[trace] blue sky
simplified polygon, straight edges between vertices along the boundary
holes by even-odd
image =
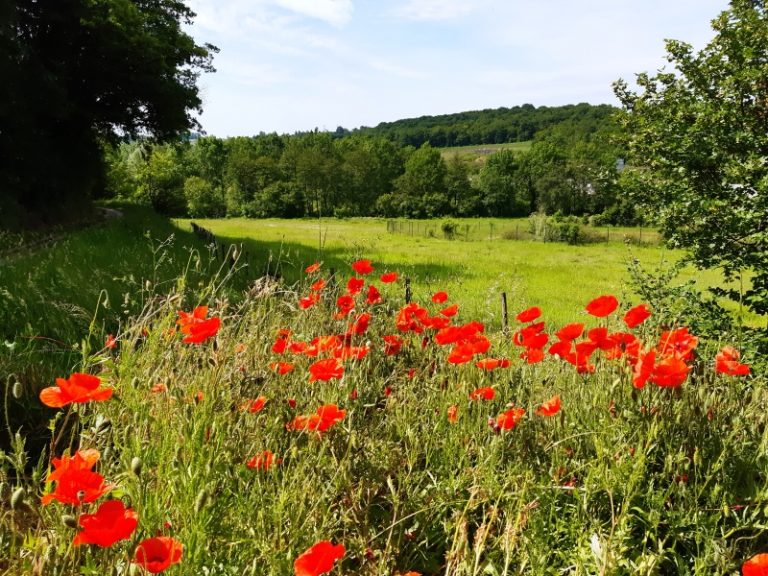
[[[664,38],[681,39],[700,49],[713,37],[710,21],[729,5],[725,0],[381,0],[192,0],[188,3],[198,15],[190,31],[198,42],[211,42],[221,49],[214,62],[218,72],[201,76],[200,83],[204,112],[200,119],[207,133],[219,136],[250,135],[265,132],[291,133],[298,130],[351,128],[404,118],[525,104],[552,106],[580,102],[617,104],[610,84],[619,77],[631,81],[636,73],[657,70],[665,65]]]

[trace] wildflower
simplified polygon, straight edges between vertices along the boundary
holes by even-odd
[[[143,540],[139,543],[136,549],[134,562],[153,574],[162,572],[172,565],[180,562],[182,557],[183,547],[181,543],[173,538],[160,536]]]
[[[334,404],[321,406],[317,409],[316,413],[309,416],[297,416],[288,426],[289,429],[298,430],[307,430],[323,432],[342,420],[346,414],[346,410],[341,410]]]
[[[44,405],[54,408],[62,407],[72,403],[83,403],[91,401],[104,401],[112,397],[113,389],[100,387],[100,379],[96,376],[80,373],[73,373],[68,379],[56,378],[56,386],[44,388],[40,393],[40,399]]]
[[[586,310],[590,315],[598,317],[605,317],[611,314],[618,306],[618,300],[612,295],[605,295],[594,299],[587,304]]]
[[[355,302],[352,296],[347,294],[340,296],[337,300],[337,306],[339,310],[336,317],[341,318],[346,316],[355,308]]]
[[[64,504],[79,505],[83,503],[93,502],[111,490],[112,486],[105,484],[104,478],[99,474],[86,468],[68,467],[57,476],[57,482],[54,491],[42,497],[41,502],[45,506],[55,499]]]
[[[189,333],[184,331],[184,329],[196,323],[204,322],[208,314],[208,306],[198,306],[190,313],[180,310],[178,313],[179,318],[176,323],[179,326],[182,333]]]
[[[262,470],[267,471],[274,463],[276,464],[280,462],[275,460],[273,452],[269,450],[264,450],[264,451],[252,457],[246,462],[246,466],[251,469]]]
[[[750,370],[749,366],[739,362],[740,356],[740,352],[736,349],[730,346],[725,346],[717,353],[715,360],[715,366],[716,372],[731,376],[744,376],[749,374]]]
[[[396,282],[398,277],[398,273],[396,272],[388,272],[388,273],[381,274],[380,279],[382,283],[391,283]]]
[[[113,335],[112,334],[108,334],[104,346],[108,349],[115,349],[117,346],[117,341]]]
[[[309,381],[322,380],[326,382],[333,378],[341,378],[344,374],[344,366],[342,366],[336,358],[329,358],[325,360],[319,360],[310,366],[309,369],[310,374]]]
[[[768,576],[768,553],[762,553],[756,555],[745,561],[742,567],[742,572],[743,576]]]
[[[431,299],[433,303],[441,304],[447,301],[448,300],[448,296],[446,292],[444,291],[440,291],[433,294]]]
[[[396,335],[386,335],[382,337],[385,343],[384,351],[386,355],[390,356],[395,355],[399,353],[404,342],[402,338]]]
[[[153,393],[158,394],[156,393],[161,393],[167,391],[167,385],[164,383],[157,383],[152,386],[150,390]]]
[[[342,544],[334,545],[329,541],[322,541],[317,543],[300,555],[294,562],[294,570],[295,576],[319,576],[327,573],[331,571],[336,561],[340,560],[345,555],[345,548]]]
[[[516,318],[519,322],[523,323],[527,323],[533,321],[541,316],[541,309],[535,306],[527,309],[517,314]]]
[[[447,410],[447,418],[449,423],[453,424],[457,422],[458,414],[458,406],[454,405],[450,405]]]
[[[371,264],[371,260],[359,260],[351,264],[353,269],[357,274],[364,275],[370,274],[374,269]]]
[[[563,327],[558,331],[556,333],[557,338],[561,341],[572,341],[578,338],[582,335],[584,328],[584,323],[573,323],[567,325]]]
[[[313,292],[308,296],[300,298],[299,302],[299,306],[302,310],[306,310],[312,307],[319,302],[320,296],[317,292]]]
[[[249,403],[247,408],[250,413],[257,413],[261,411],[264,407],[268,399],[264,396],[260,396]]]
[[[295,368],[294,364],[288,362],[280,361],[278,362],[273,362],[269,365],[271,370],[278,373],[280,375],[284,375],[290,372]]]
[[[657,351],[663,356],[672,354],[684,361],[688,361],[692,358],[694,349],[698,346],[698,337],[690,334],[687,327],[683,327],[676,329],[663,332],[656,347]]]
[[[651,309],[645,304],[639,304],[626,312],[623,319],[628,328],[632,329],[641,324],[648,318],[651,316]]]
[[[495,395],[495,390],[491,387],[482,387],[474,390],[469,394],[469,398],[476,401],[481,399],[486,400],[490,400],[494,399]]]
[[[366,303],[370,305],[380,304],[383,300],[379,291],[374,285],[369,285],[366,299]]]
[[[347,293],[352,296],[358,294],[362,289],[365,283],[365,282],[362,278],[352,277],[348,280],[347,287]]]
[[[357,315],[353,324],[348,328],[348,334],[352,334],[361,335],[367,331],[368,327],[371,317],[370,313],[365,312]]]
[[[458,304],[453,304],[440,310],[439,314],[448,318],[454,317],[457,313],[459,308]]]
[[[53,457],[52,462],[54,470],[48,474],[47,481],[52,482],[57,481],[65,471],[78,470],[91,470],[100,457],[99,451],[95,449],[85,449],[75,452],[74,456],[63,455],[62,458]]]
[[[543,416],[553,416],[558,413],[561,407],[561,401],[559,395],[554,395],[548,400],[543,403],[535,412],[536,415]]]
[[[320,269],[321,265],[321,263],[316,262],[308,266],[304,270],[306,274],[312,274],[316,272]]]
[[[128,539],[135,530],[138,523],[138,514],[131,508],[126,509],[122,501],[117,499],[104,502],[100,505],[95,514],[82,514],[77,522],[84,529],[76,535],[73,541],[73,546],[78,546],[84,544],[94,544],[100,547],[109,547],[121,540]]]
[[[489,425],[497,432],[504,430],[510,430],[514,429],[525,413],[525,410],[521,408],[513,407],[495,418],[496,419],[491,418],[489,421]]]
[[[477,367],[483,370],[492,371],[498,368],[505,368],[509,367],[511,363],[508,359],[485,358],[474,363]]]
[[[316,281],[310,286],[310,290],[313,292],[319,292],[323,290],[323,289],[326,285],[326,280],[322,278],[321,278]]]

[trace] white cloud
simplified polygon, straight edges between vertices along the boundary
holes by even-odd
[[[324,21],[337,27],[341,27],[347,23],[351,19],[353,11],[353,5],[352,0],[274,0],[275,4],[281,7],[303,15],[318,19]]]
[[[480,6],[480,1],[469,2],[465,0],[409,0],[406,4],[399,7],[395,10],[396,15],[406,19],[419,21],[428,20],[435,21],[444,20],[452,20],[469,14],[477,10]]]

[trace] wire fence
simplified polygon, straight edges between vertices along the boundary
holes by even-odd
[[[391,234],[400,234],[413,237],[436,238],[469,241],[534,240],[551,241],[534,233],[527,220],[495,221],[476,221],[468,222],[445,220],[417,220],[391,219],[386,222],[387,232]],[[663,238],[655,228],[643,227],[622,227],[579,225],[578,243],[621,242],[642,245],[659,245]]]

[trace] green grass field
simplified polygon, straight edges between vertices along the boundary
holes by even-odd
[[[597,294],[610,293],[629,295],[627,268],[630,260],[636,257],[647,269],[678,260],[682,254],[661,247],[627,244],[621,232],[614,231],[613,241],[579,246],[514,239],[514,228],[527,230],[527,220],[476,219],[458,220],[459,237],[453,240],[442,239],[439,223],[424,221],[404,222],[404,232],[387,233],[387,221],[382,219],[266,220],[229,219],[225,220],[195,220],[198,224],[210,230],[224,242],[241,245],[256,258],[256,265],[277,268],[288,282],[295,282],[306,265],[320,259],[342,273],[349,272],[349,262],[364,257],[373,260],[380,270],[397,269],[412,279],[414,293],[421,298],[439,289],[461,294],[465,313],[499,326],[501,293],[506,292],[510,311],[537,305],[545,309],[554,321],[563,323],[582,311],[584,304]],[[703,287],[719,282],[716,273],[691,273]],[[461,240],[464,225],[473,230],[470,241]],[[184,230],[189,230],[189,221],[181,220],[176,222]],[[434,230],[436,237],[429,237],[428,230]]]
[[[734,575],[747,558],[768,550],[765,508],[768,503],[768,394],[760,359],[748,350],[742,360],[755,366],[750,375],[730,376],[715,372],[715,353],[724,343],[661,334],[678,320],[657,309],[644,324],[628,329],[620,315],[639,300],[627,287],[627,260],[635,257],[648,266],[680,257],[657,246],[633,246],[617,240],[574,247],[481,234],[490,221],[466,222],[480,231],[460,240],[389,231],[385,220],[196,220],[218,236],[216,249],[192,234],[189,220],[167,222],[144,209],[125,207],[125,218],[72,234],[64,243],[7,259],[2,268],[4,343],[0,347],[4,423],[0,435],[0,575],[139,575],[140,546],[159,534],[184,552],[162,564],[162,573],[246,576],[305,574],[294,563],[317,542],[344,546],[338,559],[313,575],[412,576],[658,574]],[[62,407],[43,407],[39,391],[76,372],[97,376],[112,397],[79,388]],[[366,302],[367,288],[353,298],[355,310],[345,317],[336,304],[352,273],[351,262],[368,257],[377,269],[363,280],[380,287],[382,302]],[[581,352],[559,357],[548,349],[560,327],[575,321],[597,330],[577,337]],[[128,508],[136,522],[122,531],[91,528],[106,502],[110,510]],[[542,307],[544,323],[530,342],[513,315],[533,304]],[[617,295],[622,307],[603,319],[585,313],[585,303],[606,292]],[[298,299],[335,267],[337,283],[321,287],[313,305],[301,310]],[[509,294],[510,332],[500,330],[500,292]],[[486,372],[474,363],[482,358],[507,362],[509,366]],[[199,339],[191,337],[204,316],[218,319]],[[414,300],[404,317],[404,279],[410,277]],[[600,329],[623,333],[621,346],[604,340]],[[377,277],[386,270],[400,273],[400,281],[384,285]],[[178,321],[198,304],[210,307],[193,320]],[[51,458],[86,451],[75,460],[57,461],[54,481]],[[460,308],[450,322],[441,312],[450,303]],[[302,271],[316,260],[324,264],[313,276]],[[431,302],[437,290],[448,291],[447,303]],[[257,278],[264,271],[282,276],[283,282]],[[107,330],[115,334],[114,348],[105,344]],[[713,275],[698,278],[702,285],[718,281]],[[76,537],[105,543],[76,545]],[[439,333],[435,321],[454,325]],[[60,389],[44,396],[66,399]]]

